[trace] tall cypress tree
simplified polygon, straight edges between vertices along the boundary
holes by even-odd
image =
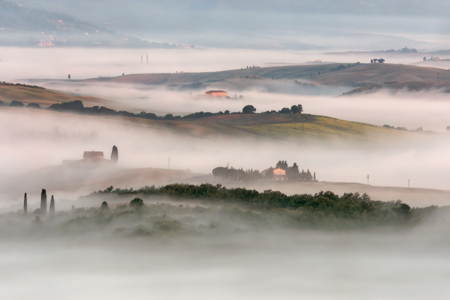
[[[25,193],[24,196],[23,211],[24,215],[27,215],[27,193]]]
[[[47,197],[46,190],[44,189],[42,189],[41,196],[41,203],[40,207],[41,213],[44,213],[44,215],[47,211]]]
[[[49,208],[51,216],[52,215],[54,215],[55,211],[55,204],[54,197],[53,195],[51,197],[50,208]]]
[[[112,149],[111,158],[111,160],[115,165],[118,161],[118,148],[114,145]]]

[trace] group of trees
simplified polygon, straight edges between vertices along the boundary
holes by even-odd
[[[136,190],[132,189],[115,189],[111,187],[103,191],[93,192],[89,197],[108,197],[112,194],[126,197],[139,195],[147,197],[167,197],[174,200],[179,199],[185,201],[191,199],[204,202],[229,205],[234,203],[246,208],[268,211],[276,208],[280,214],[283,210],[299,212],[291,216],[295,222],[313,225],[324,225],[330,222],[342,226],[353,224],[357,229],[367,225],[376,224],[380,226],[416,224],[423,217],[431,213],[436,207],[410,209],[412,208],[401,201],[391,202],[372,201],[367,194],[351,193],[346,193],[341,196],[329,191],[313,194],[297,194],[289,196],[278,191],[267,190],[260,192],[243,188],[226,188],[220,185],[204,184],[199,185],[179,184],[173,184],[160,187],[148,186]],[[135,198],[130,202],[130,207],[141,206],[144,202],[139,198]]]
[[[264,114],[272,114],[276,113],[287,114],[293,113],[291,114],[301,114],[303,111],[302,105],[300,104],[296,105],[294,105],[289,108],[285,107],[278,111],[273,110],[264,112]],[[252,105],[247,105],[243,108],[242,113],[245,114],[251,114],[255,113],[257,109]]]
[[[48,110],[73,112],[82,114],[97,115],[121,116],[134,117],[156,120],[192,119],[208,117],[217,115],[240,114],[240,112],[231,112],[227,109],[225,112],[219,111],[218,113],[204,112],[197,112],[183,116],[175,116],[171,114],[168,114],[164,116],[158,116],[153,113],[141,112],[137,114],[125,111],[118,111],[102,106],[85,107],[82,101],[78,100],[61,103],[55,103],[48,107]],[[303,111],[302,104],[294,105],[290,108],[284,108],[277,112],[275,110],[264,112],[264,114],[281,113],[288,113],[299,114]],[[241,112],[244,114],[251,114],[256,112],[256,108],[251,105],[246,105]],[[11,107],[25,107],[24,103],[14,100],[10,104]],[[29,108],[42,108],[38,103],[30,103],[26,106]],[[0,100],[0,106],[5,104]]]
[[[416,129],[413,129],[409,130],[405,127],[401,127],[397,126],[399,127],[391,126],[386,124],[384,125],[383,126],[383,127],[393,129],[404,131],[421,132],[424,130],[422,129],[424,128],[420,127]]]
[[[279,161],[274,168],[270,167],[262,172],[253,169],[244,171],[242,168],[240,169],[220,167],[213,169],[212,173],[215,177],[223,179],[228,181],[245,182],[249,182],[261,180],[273,180],[275,177],[274,170],[279,168],[285,171],[287,177],[282,179],[286,179],[293,181],[308,181],[315,180],[315,172],[313,176],[309,170],[300,172],[297,164],[295,162],[291,168],[286,161]]]
[[[23,102],[15,100],[14,100],[10,102],[9,106],[12,107],[25,107],[25,105]],[[26,107],[31,108],[35,108],[39,109],[42,107],[37,103],[29,103]],[[5,106],[5,104],[4,102],[0,100],[0,106]]]
[[[18,83],[12,83],[6,82],[2,81],[4,82],[0,82],[0,85],[11,86],[15,86],[31,88],[41,89],[45,89],[46,88],[34,85],[30,85]]]
[[[371,63],[384,63],[385,61],[385,59],[381,58],[382,59],[378,59],[374,58],[376,59],[371,59]]]

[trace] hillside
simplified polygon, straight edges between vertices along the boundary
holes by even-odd
[[[41,105],[47,106],[55,103],[68,102],[76,100],[81,100],[85,103],[91,105],[100,105],[104,100],[98,98],[92,97],[88,97],[65,94],[61,92],[47,89],[43,89],[38,87],[34,87],[22,85],[0,84],[0,100],[6,103],[16,100],[22,102],[26,104],[31,103],[37,103]]]
[[[439,72],[439,81],[450,81],[450,71],[443,70],[438,68],[426,67],[420,67],[408,65],[394,64],[360,64],[362,65],[332,73],[327,73],[317,77],[314,81],[318,84],[330,86],[343,86],[352,85],[357,82],[368,82],[381,84],[387,82],[407,82],[430,81],[437,81]]]
[[[324,116],[320,116],[305,114],[296,115],[292,114],[270,114],[272,115],[261,114],[249,115],[241,114],[235,115],[225,115],[209,117],[202,119],[184,122],[185,121],[170,123],[174,126],[181,128],[185,128],[194,125],[198,128],[203,128],[207,133],[208,130],[217,131],[222,133],[241,134],[258,137],[264,137],[278,139],[315,139],[330,138],[345,139],[368,140],[376,139],[381,136],[392,137],[397,137],[406,136],[408,133],[369,124],[342,120]]]
[[[450,72],[439,68],[424,67],[396,64],[357,64],[325,63],[323,64],[310,64],[290,66],[282,66],[262,68],[249,68],[214,72],[192,73],[162,74],[136,74],[106,78],[89,79],[88,82],[105,82],[128,83],[152,85],[164,85],[169,87],[188,88],[192,90],[198,89],[234,87],[238,89],[244,86],[250,87],[256,85],[268,87],[287,81],[299,85],[312,83],[320,87],[343,87],[354,86],[359,82],[382,84],[386,82],[430,82],[437,81],[438,75],[441,82],[450,82]]]
[[[90,79],[87,81],[107,81],[121,83],[130,83],[156,85],[187,84],[198,83],[208,84],[217,83],[236,78],[253,80],[264,79],[276,80],[285,79],[293,80],[298,79],[308,80],[310,81],[315,78],[318,73],[331,72],[339,72],[340,63],[309,64],[290,66],[281,66],[262,68],[247,68],[214,72],[203,72],[195,73],[185,72],[181,73],[153,74],[128,74],[121,76],[106,78],[100,78]],[[348,67],[348,64],[345,64],[344,68]]]
[[[20,4],[15,4],[8,1],[0,0],[0,44],[3,46],[37,46],[43,47],[58,46],[113,47],[144,47],[173,48],[173,46],[166,44],[151,43],[128,35],[122,34],[110,29],[79,20],[69,15],[48,10],[25,7]]]
[[[450,82],[442,82],[444,81],[434,82],[419,81],[415,82],[400,82],[402,83],[394,82],[388,82],[381,84],[368,83],[360,82],[361,86],[354,89],[348,92],[342,94],[342,96],[346,96],[362,94],[374,93],[382,90],[390,92],[397,92],[401,91],[406,92],[436,91],[446,93],[450,93]]]
[[[8,110],[16,114],[23,112],[37,114],[44,114],[55,117],[59,114],[76,115],[81,123],[81,119],[101,121],[105,123],[118,124],[125,126],[131,129],[150,130],[201,138],[217,136],[244,138],[266,138],[278,140],[317,140],[340,139],[360,141],[369,141],[378,142],[381,138],[389,140],[416,135],[417,133],[408,132],[369,124],[342,120],[329,117],[304,114],[297,115],[291,114],[240,114],[218,115],[200,118],[167,120],[156,120],[137,117],[98,115],[86,115],[67,112],[59,112],[24,108],[0,107],[0,110]]]

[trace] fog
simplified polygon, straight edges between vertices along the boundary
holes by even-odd
[[[299,1],[196,1],[192,2],[180,1],[148,1],[144,4],[140,1],[98,1],[94,3],[87,1],[39,1],[13,0],[17,4],[66,14],[101,28],[111,29],[151,41],[164,42],[219,48],[274,49],[294,49],[299,50],[316,49],[359,49],[368,50],[404,47],[406,43],[413,47],[423,49],[448,48],[448,5],[440,1],[399,1],[393,2],[381,0],[377,1]]]
[[[355,63],[369,63],[374,57],[383,58],[392,70],[379,76],[391,80],[435,80],[435,71],[404,75],[410,68],[402,68],[397,79],[393,64],[449,69],[448,51],[433,52],[449,48],[449,3],[444,1],[330,0],[235,1],[209,0],[128,1],[0,0],[0,81],[43,86],[46,90],[0,84],[0,299],[385,299],[448,299],[450,175],[449,95],[442,90],[363,93],[348,97],[341,96],[356,84],[339,77],[340,86],[321,85],[307,69],[297,83],[288,75],[258,77],[251,69],[244,75],[205,78],[200,73],[178,80],[180,73],[192,73],[298,65],[325,67],[317,73],[350,74]],[[46,109],[49,103],[70,101],[57,92],[68,94],[71,100],[83,98],[85,107],[95,105],[136,113],[185,115],[197,112],[240,112],[246,104],[255,106],[257,114],[302,104],[304,116],[286,116],[305,123],[272,124],[269,130],[252,115],[247,119],[257,125],[213,123],[212,118],[157,120],[118,116],[79,114]],[[211,175],[216,166],[261,171],[275,166],[280,159],[312,172],[318,181],[279,180],[231,181]],[[185,192],[178,186],[166,193],[94,192],[108,188],[134,189],[153,186],[152,191],[171,183],[214,184]],[[119,82],[132,76],[109,81],[106,77],[150,73],[174,74],[170,79],[136,84]],[[41,210],[41,189],[55,199],[56,213]],[[9,107],[12,100],[41,103],[44,109]],[[84,151],[102,151],[106,160],[91,159],[99,165],[82,160]],[[203,93],[214,88],[228,91],[229,98],[208,98]],[[239,187],[258,190],[261,198],[250,197],[257,193],[235,190],[222,199],[220,193]],[[348,121],[405,128],[401,130],[344,123]],[[380,50],[399,50],[406,46],[419,52],[376,52]],[[109,160],[114,144],[118,149],[118,163]],[[328,189],[345,198],[328,193],[309,196]],[[441,60],[423,61],[423,57],[439,56]],[[274,114],[274,123],[289,120]],[[328,63],[344,64],[334,69],[327,68]],[[23,212],[25,192],[29,211]]]
[[[3,297],[10,299],[46,299],[54,297],[68,299],[121,299],[131,297],[135,299],[195,299],[207,297],[218,299],[296,299],[300,298],[317,299],[422,299],[430,296],[435,299],[444,299],[449,292],[446,283],[449,264],[448,215],[444,213],[437,214],[412,229],[387,228],[364,231],[344,231],[300,229],[281,218],[281,214],[263,213],[257,219],[248,218],[252,214],[237,207],[211,207],[195,204],[183,205],[146,202],[147,211],[143,214],[122,208],[122,214],[110,200],[110,212],[95,213],[92,209],[61,210],[56,202],[57,212],[54,217],[42,217],[41,222],[36,223],[34,214],[27,217],[12,213],[0,215],[2,246],[0,250],[0,286]],[[115,214],[114,219],[105,224],[95,220]],[[101,199],[90,199],[98,209]]]
[[[327,54],[323,52],[312,51],[217,49],[97,49],[75,48],[32,48],[0,47],[0,81],[20,82],[26,79],[53,79],[66,80],[69,73],[73,81],[91,78],[117,76],[124,74],[161,73],[192,72],[210,72],[245,68],[249,66],[256,66],[265,67],[288,64],[303,64],[311,61],[320,60],[324,62],[353,63],[358,61],[368,63],[375,54],[369,53],[356,53],[349,55],[341,55],[337,53]],[[384,57],[390,63],[414,64],[422,61],[423,53],[402,55],[385,53]],[[150,62],[147,65],[147,54]],[[141,64],[141,54],[144,58]]]
[[[448,134],[444,133],[448,102],[435,100],[432,105],[419,97],[413,101],[407,99],[377,98],[360,99],[356,98],[294,97],[253,93],[238,103],[232,101],[209,103],[167,93],[164,103],[148,102],[147,111],[162,111],[165,107],[181,107],[178,112],[212,111],[225,110],[237,111],[250,102],[260,111],[285,107],[295,103],[302,103],[306,113],[325,115],[351,120],[368,122],[381,125],[402,126],[415,129],[421,126],[426,130],[435,130],[441,132],[436,134],[412,133],[404,138],[375,136],[366,140],[330,139],[325,141],[294,139],[279,140],[223,135],[204,135],[193,132],[188,134],[158,125],[153,121],[136,122],[114,117],[79,116],[75,114],[50,112],[24,108],[0,110],[1,163],[2,193],[10,199],[7,205],[19,202],[24,192],[37,193],[44,187],[52,188],[67,196],[74,197],[95,189],[102,189],[112,184],[121,187],[134,187],[180,181],[184,182],[190,177],[185,174],[175,174],[162,178],[156,178],[161,175],[148,175],[144,168],[167,169],[170,157],[170,169],[188,171],[194,174],[210,174],[214,167],[229,165],[238,168],[263,170],[275,165],[280,159],[298,163],[300,169],[309,169],[317,174],[319,181],[367,183],[366,176],[370,173],[370,184],[377,186],[397,186],[406,187],[409,179],[412,187],[447,189],[449,162],[442,159],[448,153],[450,145]],[[117,168],[93,171],[60,168],[63,160],[81,159],[84,151],[103,151],[108,159],[113,145],[119,146],[120,162]],[[301,193],[303,189],[299,186],[293,193]],[[140,170],[132,174],[125,173],[135,169]],[[431,204],[425,198],[423,203]],[[370,106],[370,113],[365,109]]]

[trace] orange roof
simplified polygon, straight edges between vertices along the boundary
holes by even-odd
[[[281,169],[282,168],[278,168],[273,171],[274,175],[280,175],[278,176],[283,175],[287,174],[286,173],[285,170]]]
[[[209,91],[205,92],[207,93],[226,93],[226,91],[220,90],[211,90]]]

